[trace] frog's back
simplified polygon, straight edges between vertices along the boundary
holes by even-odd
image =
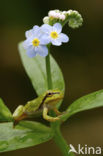
[[[44,96],[45,98],[45,94],[42,95],[35,99],[27,103],[24,107],[26,113],[31,114],[38,110],[40,107],[41,109],[41,107],[43,100]]]

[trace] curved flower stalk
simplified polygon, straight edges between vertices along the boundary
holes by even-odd
[[[67,15],[68,23],[69,27],[74,28],[80,28],[78,27],[82,26],[83,20],[82,15],[81,17],[81,13],[80,15],[78,11],[75,11],[69,10]]]
[[[67,23],[68,23],[69,27],[74,28],[72,29],[77,28],[82,25],[83,21],[83,19],[81,15],[78,11],[72,10],[65,11],[55,10],[51,10],[50,12],[49,10],[48,16],[44,17],[43,21],[45,24],[49,24],[52,25],[57,22],[61,23],[62,27],[63,26]]]

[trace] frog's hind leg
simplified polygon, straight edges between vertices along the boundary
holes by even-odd
[[[50,122],[54,122],[60,119],[59,117],[52,117],[48,115],[49,108],[48,110],[48,108],[45,104],[43,107],[43,118],[48,121]]]

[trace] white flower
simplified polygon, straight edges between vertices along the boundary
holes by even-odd
[[[62,25],[59,23],[54,24],[53,26],[51,26],[47,24],[45,24],[41,26],[41,30],[46,34],[44,36],[43,34],[43,39],[48,41],[48,44],[50,41],[53,45],[60,46],[62,43],[63,41],[65,43],[69,41],[69,39],[67,35],[63,33],[61,33],[62,29]]]

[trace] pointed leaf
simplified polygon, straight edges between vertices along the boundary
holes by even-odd
[[[75,113],[79,112],[95,108],[100,107],[102,107],[103,105],[103,90],[98,90],[100,91],[97,91],[82,97],[73,102],[69,107],[66,112],[62,117],[63,121],[64,120],[68,119],[71,115],[77,114]]]
[[[10,111],[4,103],[2,99],[0,99],[0,121],[12,121],[12,115]]]
[[[4,123],[0,124],[0,152],[10,151],[23,148],[32,146],[40,144],[49,140],[53,137],[53,133],[52,133],[51,129],[46,126],[45,126],[42,124],[37,122],[25,121],[21,121],[19,125],[14,128],[13,129],[13,124],[11,122],[7,123]]]
[[[22,45],[22,41],[19,45],[19,50],[21,58],[22,61],[25,69],[32,83],[32,84],[38,95],[40,95],[47,90],[48,90],[47,87],[47,80],[46,73],[45,58],[41,57],[42,56],[37,56],[33,58],[29,58],[27,55],[25,50]],[[53,89],[59,89],[63,91],[64,93],[65,88],[63,76],[61,70],[56,62],[52,56],[50,56],[51,66],[52,77],[53,85]]]

